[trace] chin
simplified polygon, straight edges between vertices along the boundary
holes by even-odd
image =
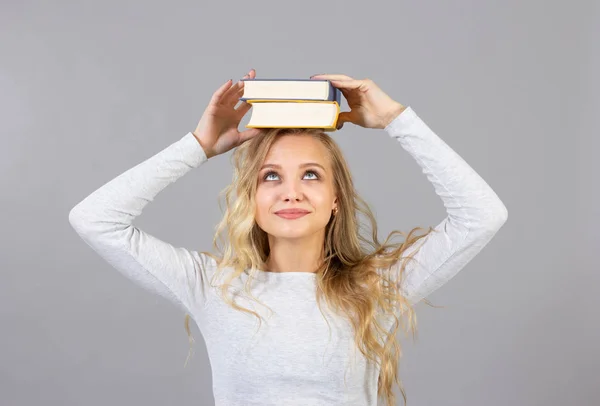
[[[270,226],[263,230],[269,234],[274,237],[285,238],[299,238],[311,235],[314,232],[310,226],[306,224],[295,223],[297,224],[278,224],[270,224]]]
[[[295,238],[302,238],[311,235],[311,233],[306,231],[307,230],[287,230],[277,229],[276,231],[272,232],[266,232],[269,234],[273,237],[280,238],[286,238],[290,239]]]

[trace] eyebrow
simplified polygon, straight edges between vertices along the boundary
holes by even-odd
[[[314,162],[307,162],[309,163],[304,163],[300,165],[301,169],[303,167],[312,166],[316,166],[320,167],[324,172],[325,170],[325,169],[321,164]],[[281,169],[281,165],[273,164],[265,164],[259,169],[261,170],[265,168],[269,168],[269,167],[273,168],[277,168]]]

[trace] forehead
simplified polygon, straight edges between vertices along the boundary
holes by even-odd
[[[305,135],[284,135],[275,140],[271,146],[266,156],[265,163],[276,163],[280,165],[302,163],[308,161],[312,161],[320,163],[324,165],[327,164],[327,150],[323,144],[318,140],[311,136]]]

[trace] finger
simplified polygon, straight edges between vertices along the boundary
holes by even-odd
[[[239,99],[243,93],[244,87],[244,81],[240,80],[234,85],[230,87],[222,98],[222,103],[228,105],[232,106],[232,107],[236,105]],[[247,79],[251,77],[252,70],[246,74],[242,79]]]
[[[353,124],[353,116],[352,112],[340,112],[338,116],[338,120],[336,126],[337,130],[341,129],[346,122],[352,122]]]
[[[238,119],[241,120],[246,113],[250,110],[252,106],[251,104],[244,101],[241,101],[241,104],[234,110],[236,111],[238,115]]]
[[[231,85],[232,79],[229,79],[229,80],[219,87],[213,94],[210,100],[211,105],[212,104],[218,104],[227,90],[228,90],[230,85]]]
[[[309,77],[312,79],[317,79],[336,80],[353,80],[353,78],[346,75],[340,74],[319,74]]]
[[[227,106],[234,107],[243,93],[244,86],[243,85],[244,82],[241,80],[235,84],[230,87],[222,97],[222,104]],[[248,76],[244,76],[245,79]]]
[[[362,80],[356,80],[353,79],[349,80],[331,80],[332,85],[335,87],[348,90],[357,89],[364,85],[364,81]]]

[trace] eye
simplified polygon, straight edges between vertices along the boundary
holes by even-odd
[[[264,175],[263,180],[269,180],[267,179],[271,174],[277,175],[277,172],[273,171],[269,171]],[[316,179],[320,179],[320,178],[317,172],[312,170],[307,170],[305,173],[305,175],[309,173],[310,173],[316,176]]]

